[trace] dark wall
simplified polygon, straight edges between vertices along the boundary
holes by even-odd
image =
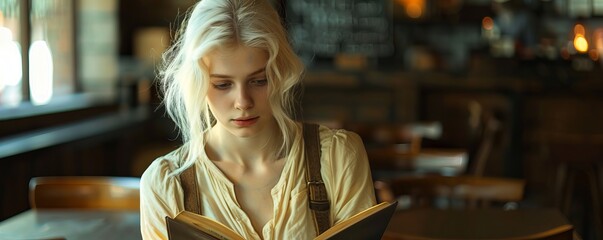
[[[190,6],[197,2],[196,0],[128,0],[126,1],[119,1],[119,24],[120,46],[119,51],[120,55],[125,55],[129,56],[133,55],[133,45],[134,33],[139,29],[145,27],[168,27],[174,31],[178,29],[184,15]]]

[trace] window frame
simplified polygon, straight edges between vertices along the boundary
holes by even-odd
[[[31,14],[32,10],[32,0],[16,0],[20,4],[19,15],[19,43],[21,46],[21,64],[22,68],[21,93],[21,99],[17,105],[12,106],[0,105],[0,139],[11,136],[15,134],[13,130],[7,130],[15,121],[19,121],[18,132],[25,132],[47,127],[52,127],[71,122],[80,118],[73,115],[91,116],[117,112],[121,106],[119,92],[108,93],[84,92],[79,62],[80,54],[78,38],[79,34],[79,0],[62,0],[67,1],[71,4],[71,8],[70,12],[72,21],[69,26],[73,32],[71,49],[73,62],[73,68],[71,69],[73,76],[73,93],[61,96],[53,96],[48,103],[41,105],[36,105],[32,103],[31,98],[30,80],[29,71],[30,67],[29,56],[29,48],[32,42]],[[46,119],[47,122],[40,122],[40,119]]]
[[[31,17],[32,9],[32,0],[16,0],[20,5],[19,14],[20,28],[18,41],[21,46],[21,64],[22,68],[21,91],[21,99],[17,105],[13,106],[6,106],[0,105],[0,123],[7,120],[22,119],[42,115],[53,114],[102,106],[106,106],[119,104],[117,97],[110,94],[90,93],[84,92],[80,73],[79,56],[80,54],[78,45],[79,25],[78,16],[79,0],[62,0],[67,1],[71,4],[70,16],[72,20],[70,26],[72,33],[72,44],[71,48],[73,63],[72,73],[73,77],[73,93],[62,96],[54,96],[47,104],[39,105],[32,104],[29,71],[30,67],[29,48],[32,42],[31,25],[32,21]],[[3,134],[0,131],[0,138]]]

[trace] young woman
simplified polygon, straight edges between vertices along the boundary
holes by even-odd
[[[277,13],[266,0],[202,0],[194,6],[185,23],[179,39],[166,55],[166,64],[162,72],[161,80],[165,106],[169,115],[179,127],[184,143],[179,149],[155,160],[143,174],[141,184],[141,228],[144,239],[167,239],[165,216],[173,217],[185,209],[182,174],[186,169],[194,168],[200,209],[202,214],[223,223],[247,239],[311,239],[318,234],[309,204],[302,132],[302,124],[292,119],[294,88],[301,80],[303,66],[288,43],[287,36]],[[368,161],[362,141],[356,133],[319,126],[321,173],[330,203],[330,225],[335,224],[375,204],[374,190]]]

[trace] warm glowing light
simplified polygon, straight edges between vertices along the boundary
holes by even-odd
[[[595,49],[591,49],[589,52],[589,56],[593,61],[597,61],[599,58],[599,54],[597,50]]]
[[[425,0],[397,0],[398,4],[402,5],[405,9],[405,11],[408,17],[413,18],[419,18],[423,15],[425,3]]]
[[[583,35],[576,35],[573,42],[574,46],[575,49],[579,52],[583,53],[587,52],[588,48],[588,43],[586,39]]]
[[[603,28],[599,28],[594,31],[593,38],[594,49],[592,50],[596,56],[596,60],[594,57],[593,60],[595,61],[599,60],[603,54]],[[603,61],[601,61],[602,67],[603,65]]]
[[[593,35],[593,43],[595,48],[601,51],[603,51],[603,29],[596,29]]]
[[[574,27],[574,34],[577,35],[582,35],[582,36],[586,35],[585,33],[585,29],[583,25],[581,24],[576,24]]]
[[[420,5],[416,4],[410,4],[406,6],[406,12],[409,17],[413,18],[417,18],[421,17],[422,13],[422,9]]]
[[[482,20],[482,25],[483,29],[488,30],[492,30],[494,26],[494,22],[492,18],[490,17],[484,17]]]
[[[33,104],[38,105],[42,105],[49,102],[53,94],[53,63],[51,51],[45,41],[36,41],[31,44],[29,56],[30,60],[30,67],[29,71],[31,99]]]

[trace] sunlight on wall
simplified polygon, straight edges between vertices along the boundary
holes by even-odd
[[[19,84],[21,80],[22,76],[21,67],[21,56],[19,44],[15,41],[13,41],[12,33],[9,29],[4,27],[0,27],[0,56],[2,56],[0,59],[0,90],[5,86],[15,86]]]
[[[29,72],[30,78],[30,84],[31,100],[34,105],[42,105],[48,103],[52,97],[53,93],[53,63],[51,51],[46,41],[36,41],[31,44],[29,56],[30,60],[30,68]]]
[[[22,63],[20,47],[19,43],[13,39],[13,32],[8,28],[4,27],[0,27],[0,57],[0,82],[0,106],[14,106],[18,105],[22,98],[21,92],[22,70],[21,62]]]

